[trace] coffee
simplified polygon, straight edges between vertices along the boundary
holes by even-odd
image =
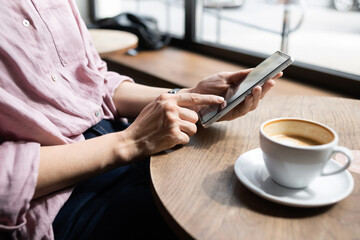
[[[279,134],[277,135],[271,136],[271,140],[272,139],[278,142],[292,146],[311,146],[319,145],[323,144],[314,139],[301,136],[297,135]]]
[[[288,119],[286,120],[282,119],[274,121],[268,123],[263,126],[264,133],[270,138],[275,141],[292,146],[304,147],[321,145],[329,143],[334,140],[334,136],[331,131],[321,125],[311,122],[302,121],[297,119]]]
[[[310,120],[295,118],[279,118],[266,121],[260,127],[260,146],[263,153],[263,157],[266,168],[273,180],[280,185],[290,188],[303,188],[308,186],[314,180],[320,176],[326,176],[338,173],[345,170],[350,164],[353,157],[350,151],[344,147],[338,146],[338,137],[335,131],[323,124]],[[347,160],[346,164],[329,172],[322,170],[334,153],[341,153],[346,156]]]

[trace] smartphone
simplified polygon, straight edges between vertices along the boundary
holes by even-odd
[[[291,64],[294,60],[291,56],[279,51],[277,51],[258,65],[248,74],[244,80],[239,83],[232,86],[221,95],[225,100],[222,104],[218,105],[210,105],[203,108],[199,111],[199,118],[201,123],[204,128],[208,127],[219,119],[243,101],[247,95],[251,94],[253,88],[257,86],[262,86],[266,81],[275,76],[282,71]]]

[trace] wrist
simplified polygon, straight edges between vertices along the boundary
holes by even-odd
[[[140,157],[141,154],[135,142],[131,137],[127,130],[123,130],[125,131],[118,132],[113,134],[117,137],[116,138],[115,144],[113,144],[114,148],[113,150],[115,157],[115,161],[119,164],[124,165],[129,163],[135,160]]]
[[[179,90],[178,93],[191,93],[194,91],[190,90],[193,88],[183,88]]]
[[[175,94],[179,92],[181,89],[179,88],[174,88],[170,90],[166,93],[172,94]]]

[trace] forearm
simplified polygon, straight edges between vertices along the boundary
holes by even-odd
[[[122,82],[119,86],[115,91],[113,98],[116,108],[120,116],[125,117],[136,117],[142,110],[142,109],[162,93],[166,93],[170,89],[151,87],[134,83],[126,82]]]
[[[138,84],[129,82],[123,82],[115,91],[113,98],[115,105],[120,116],[125,117],[135,117],[141,112],[143,108],[160,95],[169,91],[169,88],[164,88],[152,87]],[[182,89],[181,92],[186,92],[186,89]]]
[[[37,184],[34,196],[36,198],[73,185],[81,181],[100,174],[104,172],[128,163],[132,157],[128,154],[127,150],[131,148],[127,142],[122,140],[120,132],[115,134],[110,134],[73,144],[41,147],[40,152],[40,161]]]
[[[40,152],[40,161],[38,173],[38,178],[34,198],[40,197],[72,185],[120,166],[164,150],[179,144],[185,144],[190,140],[190,136],[196,133],[196,129],[197,113],[187,108],[191,106],[200,105],[220,104],[225,99],[210,95],[190,94],[161,94],[156,100],[147,105],[131,125],[126,130],[105,135],[95,138],[72,144],[41,147]],[[153,89],[153,91],[149,90],[148,98],[157,91],[166,91],[166,89]]]

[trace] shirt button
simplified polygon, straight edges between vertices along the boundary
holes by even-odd
[[[95,116],[98,117],[101,115],[100,111],[98,110],[95,112]]]
[[[28,20],[24,19],[22,23],[23,25],[23,26],[27,27],[31,24],[30,23]]]
[[[55,75],[51,75],[52,80],[55,82],[56,82],[57,78]]]

